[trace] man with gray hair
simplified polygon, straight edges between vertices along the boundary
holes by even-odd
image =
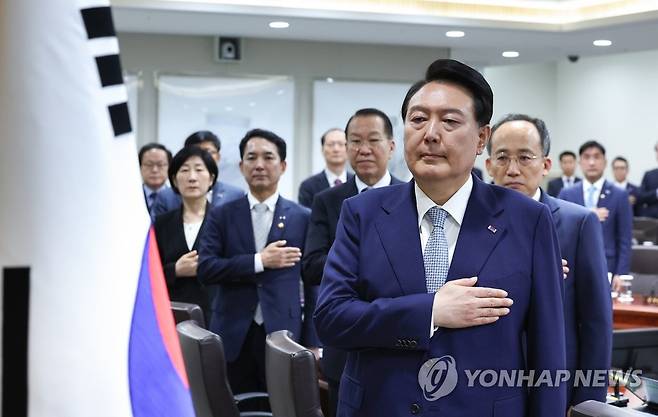
[[[610,289],[607,277],[607,269],[601,229],[597,216],[591,211],[578,205],[551,197],[540,188],[540,183],[550,170],[552,162],[549,156],[550,146],[550,135],[543,120],[520,114],[510,114],[493,126],[490,140],[487,145],[489,157],[486,161],[486,167],[495,184],[516,190],[549,207],[557,232],[561,254],[568,262],[569,270],[565,284],[565,295],[564,299],[567,367],[573,382],[576,369],[584,373],[607,369],[611,359],[611,348],[612,326]],[[586,400],[605,401],[607,386],[603,385],[599,387],[583,386],[570,386],[567,392],[568,407]]]

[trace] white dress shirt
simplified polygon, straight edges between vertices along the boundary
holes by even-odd
[[[621,183],[614,181],[613,180],[613,184],[618,187],[624,190],[626,190],[628,182],[628,181],[621,182]]]
[[[190,223],[183,223],[185,239],[187,244],[188,249],[191,251],[200,230],[202,224],[202,220],[198,222]]]
[[[564,188],[569,187],[575,185],[576,181],[575,176],[568,177],[566,176],[562,176],[563,186]]]
[[[442,205],[438,205],[425,194],[416,182],[415,187],[415,192],[418,223],[422,252],[424,253],[425,249],[433,228],[433,224],[426,215],[430,208],[437,206],[445,210],[448,214],[444,227],[446,238],[448,245],[448,260],[450,265],[453,257],[461,226],[472,190],[473,186],[472,176],[469,175],[467,180],[457,192]],[[434,315],[432,310],[430,329],[430,339],[436,330],[434,326]]]
[[[583,196],[583,200],[586,207],[588,200],[589,189],[593,184],[595,188],[593,197],[593,201],[594,207],[597,207],[599,198],[605,179],[606,178],[602,177],[592,184],[585,178],[583,178],[582,182]]]
[[[380,180],[372,186],[370,186],[365,183],[355,174],[355,180],[358,193],[360,193],[366,188],[379,188],[391,185],[391,176],[388,170],[387,170]]]
[[[532,199],[538,202],[540,202],[541,194],[541,189],[539,188],[538,187],[535,193],[532,197]]]
[[[267,208],[268,209],[266,213],[268,231],[270,229],[273,221],[275,207],[279,197],[279,193],[277,190],[273,195],[269,197],[264,201],[262,203],[266,204]],[[247,195],[253,224],[255,220],[254,217],[255,215],[254,206],[261,203],[250,191]],[[256,253],[254,257],[254,265],[255,273],[260,273],[264,271],[264,267],[262,262],[261,253]]]
[[[325,176],[331,188],[335,186],[335,181],[336,179],[340,179],[341,183],[343,184],[348,181],[347,180],[347,171],[345,170],[344,169],[340,175],[335,174],[330,170],[326,168],[324,170]]]
[[[418,222],[422,251],[424,252],[433,228],[432,222],[426,215],[427,211],[433,206],[437,206],[445,210],[448,214],[444,228],[448,247],[449,264],[451,263],[459,234],[460,229],[473,186],[473,181],[470,175],[467,180],[457,192],[443,205],[438,205],[433,201],[415,184],[416,205],[418,217]]]

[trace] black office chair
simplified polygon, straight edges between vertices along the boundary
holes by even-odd
[[[271,408],[274,417],[324,417],[321,408],[315,357],[312,352],[292,340],[288,331],[283,330],[269,334],[266,339],[266,376]]]
[[[636,245],[632,247],[631,261],[631,265],[630,269],[632,273],[658,275],[658,246],[652,246]]]
[[[647,217],[635,217],[633,220],[633,237],[641,244],[646,241],[654,242],[653,243],[658,245],[658,219],[651,218]]]
[[[196,304],[172,301],[171,303],[171,307],[174,317],[176,324],[189,320],[194,320],[201,328],[206,328],[204,316],[202,309]]]
[[[625,408],[621,408],[592,400],[588,400],[573,407],[571,411],[571,417],[623,417],[646,416],[647,414]]]
[[[219,336],[199,326],[191,320],[180,323],[176,326],[179,337],[188,378],[196,417],[271,417],[273,413],[258,411],[240,411],[240,406],[249,400],[267,398],[267,393],[248,393],[233,395],[228,381],[223,344]]]

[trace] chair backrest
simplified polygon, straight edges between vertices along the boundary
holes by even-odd
[[[323,417],[321,409],[315,358],[312,352],[292,340],[288,331],[282,330],[268,335],[266,339],[266,377],[271,409],[274,417]]]
[[[171,307],[174,317],[176,324],[189,320],[194,320],[201,328],[206,328],[204,316],[202,309],[196,304],[187,303],[172,301],[171,303]]]
[[[640,244],[646,241],[650,241],[655,243],[653,244],[658,244],[658,219],[651,218],[647,217],[635,217],[633,220],[633,236],[637,239]]]
[[[643,274],[658,275],[658,246],[649,246],[637,245],[632,247],[631,262],[631,272]]]
[[[197,417],[236,417],[240,414],[228,381],[223,344],[219,336],[197,325],[193,320],[181,322],[176,326],[179,337],[186,369],[189,381],[192,398]]]
[[[641,416],[646,414],[635,411],[617,407],[603,403],[591,400],[588,400],[573,407],[571,411],[571,417],[624,417]]]

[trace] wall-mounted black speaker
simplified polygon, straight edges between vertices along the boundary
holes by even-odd
[[[222,62],[238,62],[242,59],[241,39],[237,37],[217,37],[215,40],[215,60]]]

